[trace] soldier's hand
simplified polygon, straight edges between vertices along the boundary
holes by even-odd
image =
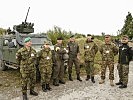
[[[56,47],[56,51],[60,50],[60,48],[58,47]]]
[[[66,52],[67,54],[68,52],[68,51],[65,47],[64,49]]]
[[[78,54],[77,59],[79,59],[80,61],[80,56]]]

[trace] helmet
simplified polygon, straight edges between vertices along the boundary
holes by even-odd
[[[63,60],[68,60],[69,58],[69,56],[66,52],[63,56]]]

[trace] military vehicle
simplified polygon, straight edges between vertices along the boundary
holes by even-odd
[[[9,28],[6,35],[0,36],[0,70],[5,70],[9,67],[10,68],[17,69],[18,67],[18,65],[16,63],[16,54],[17,50],[21,48],[22,46],[23,48],[24,43],[25,42],[23,42],[26,37],[31,37],[32,45],[33,48],[37,51],[39,51],[40,50],[42,45],[43,45],[44,41],[50,41],[50,40],[47,35],[48,34],[34,34],[34,23],[31,23],[27,22],[27,17],[29,12],[30,6],[29,8],[24,22],[21,23],[23,24],[15,25],[14,24],[13,31]]]

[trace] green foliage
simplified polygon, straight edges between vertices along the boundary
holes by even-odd
[[[72,33],[71,31],[67,32],[68,31],[63,30],[59,27],[58,26],[54,26],[54,27],[51,31],[51,29],[47,31],[48,36],[51,40],[53,44],[53,45],[57,43],[56,42],[58,37],[61,37],[65,40],[62,42],[66,43],[71,35],[75,35],[75,38],[80,38],[85,37],[85,35],[78,33]]]
[[[0,28],[0,35],[2,35],[6,33],[6,29]]]
[[[94,38],[95,38],[102,41],[104,40],[104,36],[102,35],[103,36],[97,35],[95,35]]]
[[[81,38],[86,37],[84,34],[76,33],[75,36],[75,38]]]
[[[61,29],[60,27],[54,26],[54,29],[52,30],[48,30],[47,32],[48,36],[51,40],[53,44],[57,44],[56,43],[58,37],[62,37],[64,40],[64,42],[68,40],[66,39],[70,39],[69,38],[73,33],[71,31],[67,32],[67,31]]]
[[[133,18],[130,12],[128,12],[128,15],[126,17],[125,23],[122,29],[121,30],[121,34],[119,35],[128,35],[131,40],[133,37]]]

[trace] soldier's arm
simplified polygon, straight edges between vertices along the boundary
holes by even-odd
[[[55,50],[58,54],[62,54],[66,53],[66,50],[62,47],[55,46]]]
[[[129,50],[129,60],[130,62],[133,58],[133,47],[130,47]]]
[[[98,47],[95,43],[94,45],[95,55],[98,51]]]
[[[99,47],[99,50],[102,55],[103,52],[103,45]]]
[[[114,44],[113,50],[115,57],[118,53],[118,47],[115,45]]]
[[[79,45],[77,44],[78,45],[77,48],[77,53],[80,54]]]
[[[66,48],[68,51],[68,53],[70,49],[69,48],[69,43],[67,43]]]
[[[18,50],[16,54],[16,61],[17,65],[20,65],[21,59],[21,52]]]
[[[36,60],[37,58],[36,64],[39,65],[39,63],[41,56],[41,51],[43,50],[41,50],[37,53],[37,57]]]
[[[37,52],[33,49],[34,54],[33,61],[35,65],[36,67],[38,63]]]
[[[78,45],[77,48],[77,58],[80,59],[80,54],[79,45],[77,44]]]
[[[63,47],[60,51],[61,54],[65,54],[66,53],[66,49],[64,48]]]

